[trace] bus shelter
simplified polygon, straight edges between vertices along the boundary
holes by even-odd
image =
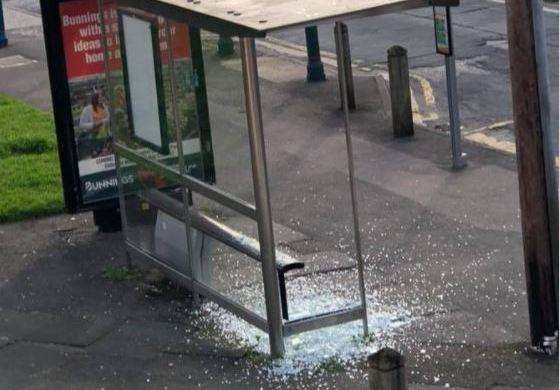
[[[457,6],[458,0],[360,0],[348,2],[313,0],[251,0],[116,0],[116,7],[107,8],[107,1],[99,0],[109,96],[114,146],[116,154],[123,225],[129,253],[160,267],[194,293],[215,302],[268,334],[272,357],[283,356],[284,338],[303,332],[361,319],[364,333],[368,332],[364,266],[353,159],[353,149],[348,102],[348,80],[340,76],[339,84],[344,116],[346,149],[359,296],[359,303],[341,309],[305,317],[290,318],[284,277],[287,272],[304,267],[304,263],[278,250],[275,243],[260,89],[255,40],[275,31],[311,26],[321,23],[335,23],[338,66],[341,74],[347,74],[344,53],[348,52],[347,41],[343,39],[343,21],[432,6]],[[238,38],[239,42],[254,197],[254,205],[218,188],[199,167],[203,168],[208,139],[197,135],[196,116],[184,108],[205,97],[192,93],[203,74],[196,72],[196,52],[201,44],[200,30]],[[239,304],[214,288],[210,281],[211,268],[206,260],[210,239],[219,241],[260,263],[264,288],[265,316]],[[252,239],[208,215],[195,204],[193,194],[207,198],[257,223],[259,239]],[[145,233],[126,209],[135,202],[145,202],[156,210],[153,234],[161,238],[157,242],[141,236]],[[186,26],[193,55],[188,62],[176,59],[173,40],[181,26]],[[182,252],[174,243],[181,241],[170,237],[177,232],[186,236],[184,261],[169,261],[168,252]],[[459,123],[455,121],[458,139],[453,142],[453,150],[459,150]],[[119,119],[131,123],[121,131],[116,124]],[[110,62],[116,58],[121,59],[121,67],[117,70]],[[175,229],[168,228],[173,224],[181,225]],[[114,51],[118,40],[120,49]],[[133,176],[139,180],[129,180]]]

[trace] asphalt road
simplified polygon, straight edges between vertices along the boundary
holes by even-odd
[[[463,135],[466,140],[514,154],[515,150],[513,129],[506,28],[506,18],[503,0],[470,0],[453,10],[458,76],[459,96]],[[448,132],[448,112],[443,58],[435,53],[432,14],[431,8],[348,22],[353,63],[363,70],[383,73],[386,79],[386,50],[393,45],[402,45],[408,49],[411,69],[411,83],[414,101],[414,120],[427,128]],[[41,37],[39,0],[5,0],[6,26],[14,47],[3,50],[2,57],[19,54],[33,61],[37,76],[31,83],[21,74],[27,70],[19,67],[8,70],[11,76],[0,81],[0,88],[6,92],[20,96],[22,91],[25,99],[43,108],[50,108],[50,100],[46,93],[48,85],[42,40],[32,40],[30,36]],[[559,67],[559,5],[546,3],[545,18],[548,41],[549,65],[551,85],[551,115],[556,141],[556,150],[559,150]],[[303,29],[293,29],[275,34],[275,38],[288,44],[299,45],[299,53],[305,53]],[[319,25],[321,49],[332,54],[335,50],[332,25]]]
[[[466,0],[453,13],[459,83],[459,93],[462,123],[465,134],[497,124],[504,124],[488,135],[493,137],[514,141],[511,125],[512,115],[506,30],[506,17],[503,0]],[[431,128],[447,130],[448,120],[443,58],[435,53],[434,47],[432,13],[431,8],[352,21],[348,23],[353,61],[363,67],[380,68],[385,67],[387,49],[393,45],[401,45],[408,49],[412,71],[412,84],[423,119],[423,124]],[[559,133],[559,51],[559,6],[547,4],[545,14],[550,66],[552,113],[552,125]],[[8,9],[20,10],[31,15],[36,15],[40,12],[38,0],[9,0],[5,2]],[[319,30],[321,47],[323,51],[335,52],[332,25],[321,25]],[[300,28],[277,33],[275,37],[303,46],[305,41],[304,33]],[[7,20],[7,28],[17,31],[31,23],[21,16],[16,20]],[[429,97],[434,97],[434,101],[429,102]]]
[[[465,133],[498,123],[512,121],[512,114],[506,29],[506,14],[503,2],[498,0],[469,0],[454,11],[455,47],[458,64],[461,114]],[[445,128],[448,121],[443,58],[435,54],[433,32],[432,10],[425,9],[353,21],[348,23],[352,54],[352,58],[357,64],[373,68],[385,66],[387,49],[393,45],[401,45],[408,49],[412,73],[427,80],[434,91],[435,105],[421,108],[432,111],[423,116],[433,118],[425,123],[430,128]],[[552,112],[553,126],[559,133],[559,7],[547,4],[545,15],[550,65]],[[335,52],[332,25],[319,26],[321,50]],[[290,30],[276,35],[276,37],[298,44],[304,45],[304,32],[300,30]],[[512,131],[506,127],[504,137],[511,139]]]

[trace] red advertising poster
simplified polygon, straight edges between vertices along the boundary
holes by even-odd
[[[90,75],[104,73],[104,58],[101,37],[101,28],[99,14],[96,1],[86,0],[81,0],[61,3],[60,8],[61,22],[63,34],[63,44],[65,55],[67,74],[69,79]],[[114,42],[113,47],[110,51],[110,60],[111,68],[120,66],[118,46],[115,32],[109,32],[108,42]],[[105,20],[114,22],[117,26],[116,9],[111,7],[106,13]]]
[[[63,45],[65,53],[68,78],[80,77],[104,72],[104,58],[101,37],[101,28],[99,14],[97,7],[97,1],[87,0],[79,0],[60,3],[61,22],[63,31]],[[105,2],[104,20],[107,26],[109,57],[109,66],[113,69],[121,68],[120,55],[120,48],[118,34],[117,8],[110,2]],[[188,34],[186,24],[171,23],[171,29],[174,57],[178,59],[189,56],[187,40]],[[166,48],[165,31],[163,27],[164,19],[159,17],[161,27],[160,31],[161,57],[164,63],[166,58]]]
[[[79,160],[78,167],[80,172],[82,200],[84,204],[117,197],[117,182],[115,168],[115,159],[111,148],[110,133],[116,129],[109,129],[109,123],[120,130],[128,126],[128,120],[118,106],[115,111],[121,114],[109,121],[108,97],[106,92],[104,48],[102,42],[102,34],[101,21],[105,22],[107,37],[107,46],[109,58],[109,69],[113,78],[120,80],[120,85],[112,85],[113,93],[117,102],[125,99],[124,88],[122,84],[122,66],[118,27],[118,13],[115,4],[107,1],[101,19],[97,0],[75,0],[62,2],[59,6],[65,61],[71,99],[75,139]],[[170,27],[174,58],[177,60],[178,72],[183,72],[185,81],[189,79],[187,72],[191,72],[188,27],[184,24],[171,22]],[[168,63],[168,56],[165,31],[165,19],[159,18],[159,29],[160,55],[164,65]]]

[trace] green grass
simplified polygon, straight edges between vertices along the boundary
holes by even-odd
[[[126,267],[117,267],[109,265],[104,268],[103,273],[103,277],[108,280],[115,282],[120,282],[138,279],[141,275],[140,270],[133,269],[129,269]]]
[[[0,93],[0,223],[14,221],[32,217],[39,217],[63,211],[62,190],[54,126],[51,115]]]

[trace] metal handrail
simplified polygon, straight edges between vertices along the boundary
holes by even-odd
[[[255,206],[217,188],[185,174],[182,174],[177,170],[162,163],[155,161],[149,159],[125,145],[117,141],[114,141],[115,150],[123,157],[146,168],[154,171],[158,174],[176,182],[186,186],[192,191],[231,209],[255,221],[257,214]]]

